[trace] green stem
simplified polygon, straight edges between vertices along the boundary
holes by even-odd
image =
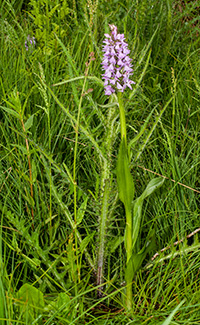
[[[132,215],[130,207],[125,209],[126,215],[126,244],[127,262],[127,267],[130,259],[131,259],[132,255]],[[126,304],[129,311],[132,307],[132,272],[126,272],[126,295]]]
[[[126,124],[125,113],[122,97],[122,93],[120,92],[118,92],[118,96],[119,112],[120,116],[121,132],[121,139],[125,138],[125,144],[127,145],[126,128]]]
[[[82,90],[80,98],[78,107],[78,111],[76,123],[75,128],[75,143],[74,154],[73,169],[73,173],[74,193],[74,213],[75,233],[75,244],[76,256],[77,266],[78,278],[80,284],[80,268],[78,256],[78,240],[76,223],[77,221],[77,191],[76,172],[76,163],[77,157],[78,141],[79,129],[80,119],[81,109],[84,93],[85,91],[87,78],[89,70],[89,66],[92,60],[92,56],[87,63],[86,61],[85,79],[84,77],[84,80]],[[77,286],[75,282],[75,291],[77,294]]]
[[[50,161],[50,165],[49,172],[50,172],[49,179],[50,190],[49,195],[49,211],[50,229],[50,246],[52,243],[52,164]],[[51,131],[50,114],[50,107],[48,102],[47,112],[48,126],[49,149],[49,153],[51,153]]]
[[[129,203],[125,204],[126,224],[126,243],[127,263],[127,268],[129,267],[128,264],[132,256],[132,216],[131,207]],[[126,126],[125,111],[123,103],[122,95],[119,91],[118,95],[119,113],[120,117],[121,131],[121,138],[122,142],[124,138],[125,142],[125,146],[127,154],[128,156],[127,143]],[[126,294],[126,304],[129,311],[132,307],[132,272],[126,272],[126,287],[127,285]]]
[[[80,119],[81,108],[82,104],[83,96],[85,90],[86,84],[86,76],[84,80],[84,81],[80,98],[79,103],[78,110],[77,121],[75,127],[75,144],[74,153],[73,172],[74,191],[74,221],[76,226],[77,216],[77,191],[76,172],[76,162],[77,158],[78,140],[78,134]],[[78,257],[78,248],[77,233],[77,229],[75,226],[75,244],[76,252],[77,268],[79,283],[80,281],[80,269]],[[75,285],[75,291],[77,288],[76,283]]]
[[[101,212],[99,222],[99,236],[97,260],[97,286],[102,285],[102,286],[98,287],[97,294],[99,298],[102,297],[103,293],[103,273],[105,257],[106,245],[106,240],[107,232],[109,224],[108,220],[109,208],[109,204],[111,188],[111,155],[112,149],[114,128],[113,126],[115,119],[115,108],[111,107],[108,113],[107,124],[107,130],[105,138],[105,150],[107,153],[107,159],[104,160],[102,168],[102,174],[101,172],[102,177],[101,184]]]

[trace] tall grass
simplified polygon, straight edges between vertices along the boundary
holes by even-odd
[[[0,11],[1,34],[0,39],[0,131],[0,204],[1,218],[0,241],[0,319],[2,324],[169,324],[199,324],[199,251],[200,245],[198,233],[199,223],[199,121],[200,81],[199,40],[196,2],[179,1],[89,1],[3,1]],[[141,195],[149,181],[158,174],[166,178],[164,185],[145,201],[140,237],[143,246],[150,229],[154,229],[154,249],[148,255],[133,281],[133,306],[131,314],[126,311],[126,294],[124,278],[126,260],[124,242],[125,214],[123,206],[119,200],[116,179],[116,160],[120,139],[120,122],[115,98],[111,103],[104,94],[101,76],[102,42],[109,23],[117,25],[120,32],[124,32],[130,47],[134,65],[133,79],[136,83],[134,90],[124,94],[127,126],[127,136],[130,140],[131,172],[134,179],[137,196]],[[28,35],[36,37],[36,47],[26,51],[24,44]],[[86,64],[91,58],[91,51],[96,59],[90,62],[89,72],[86,72]]]

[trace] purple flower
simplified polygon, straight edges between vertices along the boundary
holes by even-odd
[[[27,40],[25,42],[25,47],[28,52],[29,48],[32,49],[34,49],[32,48],[36,45],[35,38],[36,37],[32,37],[31,39],[30,35],[28,35]]]
[[[106,95],[110,95],[116,91],[109,85],[105,87],[105,93]]]
[[[133,69],[132,68],[131,61],[132,61],[128,55],[131,52],[128,48],[128,44],[124,41],[125,39],[124,34],[118,34],[117,27],[114,25],[109,25],[111,31],[111,35],[105,34],[106,39],[102,42],[105,44],[103,47],[104,56],[103,54],[102,69],[105,71],[102,77],[105,81],[104,82],[105,95],[110,95],[116,91],[123,92],[128,86],[131,90],[132,88],[131,84],[135,84],[136,83],[128,78],[132,73]]]

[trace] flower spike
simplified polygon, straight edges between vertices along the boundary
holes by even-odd
[[[119,34],[115,25],[109,25],[112,34],[105,34],[105,39],[103,42],[105,45],[103,47],[104,56],[103,54],[102,69],[105,71],[102,77],[104,80],[104,87],[106,95],[110,95],[118,91],[123,92],[128,86],[131,90],[132,88],[131,84],[135,84],[136,83],[128,78],[132,73],[133,69],[132,68],[131,61],[132,61],[128,55],[131,52],[128,48],[128,44],[124,41],[125,39],[124,34]]]

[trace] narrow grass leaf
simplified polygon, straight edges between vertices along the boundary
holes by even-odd
[[[158,25],[151,38],[148,43],[144,48],[141,53],[140,57],[137,64],[140,65],[142,62],[146,54],[150,48],[154,38],[158,30],[159,26],[160,25]]]
[[[102,87],[104,87],[104,84],[102,80],[95,76],[80,76],[70,79],[64,80],[58,83],[51,85],[55,87],[55,86],[59,86],[65,84],[79,80],[84,80],[85,78],[89,80],[94,81],[99,85]]]
[[[142,127],[141,128],[140,132],[131,140],[130,141],[128,145],[128,146],[129,151],[131,147],[133,148],[135,143],[138,142],[138,141],[144,133],[147,127],[149,121],[156,107],[155,106],[146,119]]]
[[[92,233],[88,235],[81,241],[80,246],[80,251],[82,255],[84,253],[84,251],[93,238],[96,233],[96,231],[93,231]]]
[[[140,157],[146,146],[156,127],[162,116],[168,106],[171,102],[173,98],[172,96],[161,111],[159,115],[157,116],[155,121],[151,129],[147,135],[147,136],[140,148],[137,154],[134,159],[134,161],[138,160],[139,156]]]
[[[79,127],[80,129],[85,135],[94,146],[98,153],[101,159],[106,160],[102,151],[92,135],[87,131],[87,129],[80,124]],[[49,87],[49,90],[51,94],[57,103],[70,119],[76,124],[77,124],[77,121],[75,117],[71,114],[70,113],[65,107],[59,100],[57,97]]]
[[[79,74],[79,73],[77,69],[76,68],[75,64],[74,64],[71,56],[69,52],[65,46],[59,38],[55,35],[58,41],[67,57],[68,66],[69,70],[70,79],[73,79],[74,75],[73,72],[78,78]],[[77,88],[73,82],[72,83],[72,88],[75,101],[77,105],[78,107],[79,105],[79,98]]]
[[[86,197],[84,201],[79,208],[77,214],[76,225],[74,225],[75,227],[80,224],[81,224],[82,221],[84,217],[87,205],[88,199],[88,197]]]
[[[136,85],[136,86],[130,94],[129,96],[129,100],[135,95],[144,76],[146,72],[147,68],[148,67],[151,54],[151,50],[150,49],[148,56],[143,70],[141,74],[140,75],[139,79]]]
[[[182,300],[179,304],[170,314],[167,318],[161,325],[170,325],[171,322],[174,316],[181,306],[184,304],[185,300]]]
[[[5,318],[5,301],[6,303],[5,297],[3,284],[1,276],[0,277],[0,314],[1,324],[4,325],[5,323],[3,319]]]
[[[78,70],[77,69],[69,52],[63,43],[58,37],[55,33],[55,37],[56,37],[64,52],[67,57],[67,59],[69,63],[77,77],[79,76]]]

